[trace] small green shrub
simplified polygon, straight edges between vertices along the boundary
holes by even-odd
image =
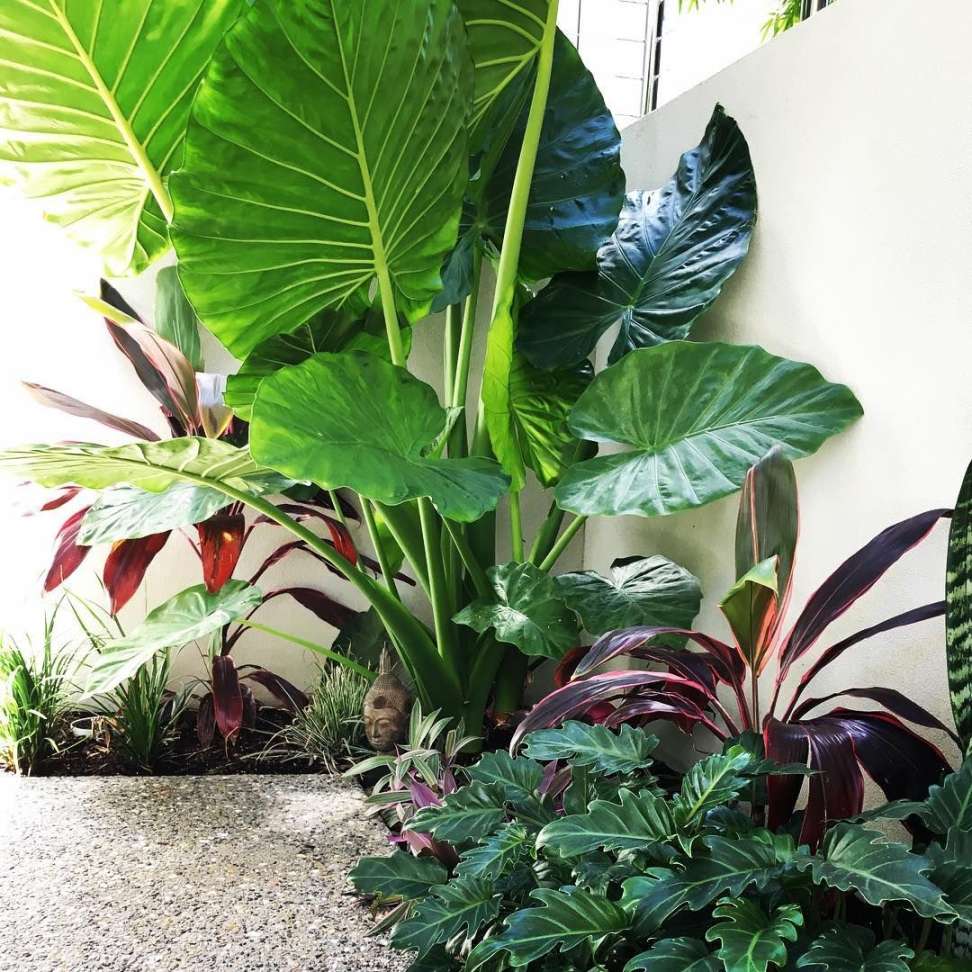
[[[972,895],[972,760],[930,792],[924,801],[897,801],[854,821],[840,821],[829,827],[817,851],[799,843],[790,831],[765,828],[747,800],[770,776],[780,785],[809,772],[804,765],[779,765],[765,758],[757,736],[742,736],[689,770],[674,789],[660,785],[651,756],[658,740],[631,725],[614,732],[602,726],[570,722],[527,736],[524,755],[490,752],[466,772],[470,782],[415,814],[404,826],[410,850],[361,860],[349,876],[358,891],[398,905],[383,924],[392,928],[392,946],[417,953],[411,972],[497,972],[512,968],[536,972],[761,972],[783,969],[840,972],[907,972],[914,968],[964,968],[952,959],[954,924],[966,916]],[[887,839],[870,820],[907,821],[918,837],[907,844]]]
[[[99,709],[107,725],[112,747],[125,763],[135,769],[146,772],[154,771],[167,741],[171,737],[188,702],[189,692],[172,693],[167,688],[171,673],[170,653],[166,652],[155,657],[139,669],[135,676],[116,689],[100,703]]]
[[[0,642],[0,763],[19,774],[30,775],[53,753],[58,750],[58,740],[67,708],[72,676],[76,668],[77,652],[55,646],[54,633],[55,610],[45,621],[40,651],[32,651],[29,645],[25,648],[13,640]]]
[[[321,764],[330,772],[337,772],[342,763],[346,764],[364,744],[362,708],[369,681],[356,673],[339,665],[321,668],[319,681],[306,706],[296,711],[293,722],[276,734],[263,755],[269,758],[300,760]]]

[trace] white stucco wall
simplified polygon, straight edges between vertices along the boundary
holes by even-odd
[[[842,0],[625,131],[624,163],[631,188],[657,187],[674,171],[680,152],[697,142],[716,101],[738,120],[751,148],[758,181],[760,213],[750,257],[694,333],[699,338],[761,344],[775,353],[815,363],[829,379],[850,384],[867,413],[858,424],[797,466],[802,503],[802,528],[793,607],[798,607],[840,562],[887,525],[920,511],[952,504],[972,448],[972,345],[968,263],[972,245],[972,133],[968,53],[972,39],[972,11],[964,0]],[[659,552],[678,560],[701,577],[708,598],[698,626],[725,635],[716,604],[732,581],[732,545],[737,500],[731,497],[700,511],[657,520],[633,518],[591,522],[587,530],[585,561],[602,570],[617,556]],[[948,719],[942,621],[889,633],[846,656],[819,687],[891,685]],[[913,551],[832,629],[834,638],[943,596],[946,527],[941,524],[923,546]]]

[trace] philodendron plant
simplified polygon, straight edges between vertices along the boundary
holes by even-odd
[[[435,842],[432,855],[397,850],[391,856],[363,858],[349,875],[356,889],[396,908],[389,916],[393,947],[416,952],[412,972],[496,972],[507,969],[552,972],[761,972],[784,969],[817,972],[896,972],[969,969],[953,956],[955,925],[967,919],[972,901],[972,761],[930,791],[923,801],[892,803],[870,816],[887,820],[910,820],[923,836],[908,844],[890,840],[868,820],[835,823],[815,850],[753,816],[752,794],[765,788],[766,780],[798,778],[808,772],[805,764],[782,765],[764,758],[757,736],[749,733],[696,764],[671,791],[653,773],[652,753],[658,741],[642,729],[567,722],[559,729],[535,731],[526,738],[523,755],[491,752],[468,770],[470,782],[418,813],[406,824],[406,833]]]
[[[625,194],[618,132],[592,77],[557,26],[558,0],[344,0],[223,0],[179,6],[143,0],[100,18],[100,4],[11,0],[0,13],[0,104],[5,105],[4,170],[83,243],[101,248],[111,273],[138,272],[172,243],[185,292],[203,324],[243,363],[225,401],[251,424],[249,448],[192,436],[123,446],[33,446],[5,453],[3,467],[48,486],[135,487],[154,505],[178,488],[218,493],[285,527],[353,585],[373,607],[412,678],[422,705],[479,727],[490,699],[498,713],[517,707],[529,658],[559,658],[581,635],[606,630],[626,604],[627,621],[684,625],[697,597],[681,569],[649,558],[611,578],[586,577],[564,589],[549,574],[588,516],[669,515],[738,490],[750,465],[775,444],[793,458],[807,455],[859,416],[861,407],[847,387],[826,382],[815,368],[753,348],[685,340],[747,253],[756,215],[756,190],[748,148],[736,124],[717,106],[701,144],[683,157],[675,177],[660,190]],[[382,573],[379,580],[253,488],[269,470],[324,488],[354,490]],[[441,396],[409,370],[409,335],[431,312],[445,310]],[[519,501],[530,475],[554,492],[548,518],[528,543]],[[474,382],[470,362],[487,263],[496,266],[483,374]],[[392,574],[402,557],[430,602],[430,626],[402,602]],[[601,335],[620,324],[608,368],[595,376],[587,359]],[[508,509],[511,560],[496,564],[496,510],[502,502]],[[673,579],[681,586],[674,614],[663,595]],[[628,448],[597,457],[600,442]]]

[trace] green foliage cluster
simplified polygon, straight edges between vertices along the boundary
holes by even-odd
[[[397,851],[389,857],[362,859],[349,876],[358,892],[394,903],[392,945],[416,952],[412,972],[497,972],[504,969],[589,972],[767,972],[771,969],[809,969],[813,972],[905,972],[913,968],[966,969],[951,955],[953,926],[972,915],[972,761],[919,801],[893,803],[858,820],[835,823],[814,853],[787,830],[773,832],[752,816],[750,801],[769,777],[807,773],[804,766],[782,766],[765,760],[755,737],[744,737],[696,764],[673,788],[661,785],[651,754],[658,740],[631,726],[615,733],[601,726],[569,722],[562,727],[528,735],[522,755],[490,753],[469,769],[469,783],[417,814],[406,824],[406,832],[430,836],[453,850],[453,857]],[[916,839],[909,845],[887,838],[872,820],[908,820]]]
[[[160,303],[165,340],[142,333],[144,365],[182,429],[172,440],[23,447],[0,455],[0,467],[49,487],[132,488],[120,504],[100,503],[88,529],[116,537],[149,520],[157,534],[197,524],[224,505],[235,512],[227,546],[238,551],[244,537],[243,508],[290,531],[294,543],[345,579],[371,606],[414,683],[420,701],[477,731],[489,705],[502,714],[519,707],[530,658],[560,658],[585,628],[594,635],[619,622],[686,624],[696,603],[692,579],[650,555],[611,576],[550,577],[559,557],[590,516],[665,515],[705,504],[740,488],[750,466],[776,445],[793,459],[809,455],[862,414],[855,396],[811,367],[757,348],[686,340],[747,254],[757,211],[755,174],[743,133],[720,106],[667,185],[626,195],[619,134],[594,79],[557,25],[558,0],[346,0],[216,0],[196,15],[156,0],[134,0],[117,16],[99,19],[90,5],[11,0],[0,39],[0,100],[19,106],[0,143],[0,178],[46,200],[54,218],[80,243],[99,249],[110,274],[139,273],[171,245],[179,265],[162,278],[173,300]],[[128,638],[106,643],[88,689],[109,692],[155,654],[248,618],[263,592],[234,583],[181,592]],[[191,417],[212,388],[193,373],[200,356],[196,319],[243,363],[224,402],[250,423],[250,439],[202,437]],[[353,490],[378,571],[361,555],[346,529],[269,496],[309,482],[325,496]],[[445,310],[441,396],[409,368],[412,332]],[[213,661],[215,718],[231,737],[243,705],[235,667]],[[549,515],[533,538],[524,535],[521,493],[533,479],[552,492]],[[481,374],[471,368],[485,266],[496,271]],[[402,601],[396,572],[401,563],[427,598],[431,625]],[[93,301],[124,340],[140,323],[109,301]],[[596,375],[587,358],[602,335],[617,330],[608,368]],[[320,618],[341,622],[349,611],[315,596]],[[501,562],[498,527],[508,521],[510,560]],[[297,639],[329,659],[355,667],[342,653]]]
[[[65,727],[64,723],[77,669],[78,655],[76,650],[57,642],[55,635],[55,623],[58,612],[57,608],[45,619],[40,645],[20,644],[8,638],[0,640],[0,764],[20,774],[31,775],[57,750]]]

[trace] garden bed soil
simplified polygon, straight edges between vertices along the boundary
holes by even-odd
[[[320,763],[296,754],[286,760],[278,753],[272,755],[264,753],[273,737],[292,720],[289,713],[278,708],[260,707],[253,728],[243,728],[234,744],[229,746],[218,735],[208,747],[201,745],[196,732],[196,713],[192,711],[183,714],[177,731],[168,741],[151,775],[162,776],[239,775],[318,774],[326,768]],[[95,738],[70,741],[57,753],[47,759],[35,772],[35,776],[130,776],[146,774],[127,763],[111,746],[105,733],[98,733]],[[88,725],[89,715],[79,713],[67,720]]]

